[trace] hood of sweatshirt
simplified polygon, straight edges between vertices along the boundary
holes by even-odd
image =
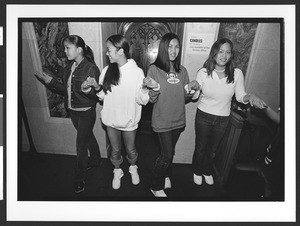
[[[120,67],[120,70],[129,70],[137,67],[137,65],[135,61],[133,60],[135,59],[128,59],[127,63]]]

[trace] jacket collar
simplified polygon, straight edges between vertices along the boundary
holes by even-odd
[[[77,67],[78,69],[82,67],[87,61],[88,61],[85,57],[79,64]],[[73,60],[73,62],[74,62],[74,61]]]
[[[78,69],[82,67],[84,66],[82,65],[86,65],[84,64],[88,61],[85,57],[79,64],[77,67]],[[71,70],[72,65],[74,64],[75,60],[73,60],[69,63],[68,68],[68,70]]]

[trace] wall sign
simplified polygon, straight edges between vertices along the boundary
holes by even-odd
[[[203,54],[208,55],[213,44],[215,39],[215,34],[196,33],[191,33],[189,34],[188,35],[187,46],[188,50],[188,54]]]

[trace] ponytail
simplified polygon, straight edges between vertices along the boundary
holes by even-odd
[[[88,45],[85,45],[85,48],[83,48],[83,55],[86,59],[87,57],[88,62],[89,60],[90,62],[95,64],[93,51],[92,50]]]
[[[117,86],[119,84],[120,74],[119,70],[118,65],[117,63],[109,63],[109,65],[104,78],[103,85],[103,90],[106,95],[109,90],[111,93],[111,86],[113,85]]]

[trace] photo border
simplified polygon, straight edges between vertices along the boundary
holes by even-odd
[[[295,108],[294,104],[295,91],[292,86],[295,82],[295,40],[295,8],[291,5],[277,5],[259,6],[259,10],[253,5],[212,5],[187,5],[177,5],[159,6],[161,10],[153,11],[154,5],[140,5],[122,6],[122,11],[116,11],[116,6],[108,5],[79,6],[47,5],[38,6],[22,5],[7,5],[7,50],[7,74],[11,75],[7,79],[7,102],[11,103],[7,108],[7,129],[7,151],[7,175],[7,220],[34,220],[43,221],[47,220],[64,221],[169,221],[187,221],[191,222],[200,221],[274,221],[295,221],[296,217],[295,176],[295,163],[291,160],[295,159]],[[149,17],[168,18],[178,17],[187,18],[197,17],[201,11],[201,17],[208,18],[218,17],[227,18],[251,18],[260,17],[271,18],[282,17],[285,21],[285,54],[285,88],[285,103],[285,118],[290,118],[285,123],[286,138],[285,143],[285,150],[293,150],[285,155],[288,168],[285,173],[286,186],[285,197],[285,202],[232,202],[228,203],[222,202],[178,203],[174,202],[169,203],[163,202],[149,202],[145,204],[140,202],[69,202],[18,202],[16,198],[17,192],[17,168],[16,159],[17,145],[15,141],[18,127],[16,117],[18,111],[15,84],[18,78],[17,68],[14,62],[18,60],[16,45],[18,41],[16,22],[18,18],[49,17],[47,13],[53,12],[52,7],[56,9],[49,18],[62,17],[71,18],[86,17],[86,11],[90,12],[88,17],[97,17],[97,9],[108,17],[108,13],[112,11],[122,18],[133,17],[127,13],[134,8],[137,13],[137,17],[146,17],[150,13]],[[82,208],[97,210],[92,213],[86,213],[83,217],[77,210]],[[138,212],[133,216],[126,211],[129,205]],[[144,216],[156,208],[159,208],[157,216]],[[163,214],[163,209],[172,210],[172,215]],[[245,15],[244,11],[254,12],[250,15]],[[66,11],[66,7],[72,7],[72,11]],[[112,210],[119,215],[111,215]],[[70,213],[65,212],[72,206]],[[89,8],[82,11],[82,7]],[[257,10],[252,11],[251,6]],[[237,16],[232,16],[233,11]],[[146,12],[141,10],[147,8]],[[183,215],[181,209],[185,210]],[[129,11],[123,8],[131,9]]]

